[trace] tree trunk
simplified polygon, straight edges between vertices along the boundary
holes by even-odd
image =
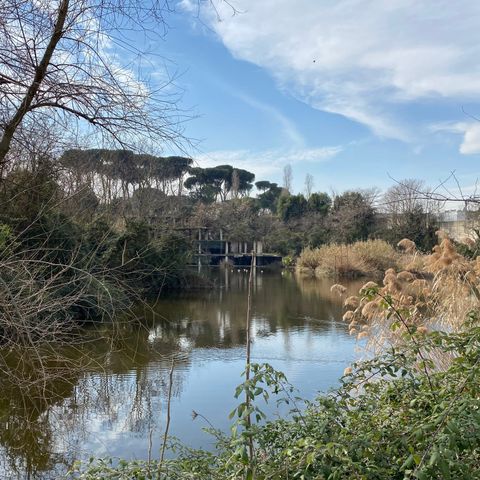
[[[6,163],[6,157],[10,149],[11,143],[15,132],[25,116],[29,112],[32,102],[40,87],[45,77],[54,52],[63,34],[63,30],[69,7],[69,0],[62,0],[59,6],[57,18],[52,35],[42,58],[35,71],[35,75],[22,101],[15,114],[6,125],[0,140],[0,180]]]

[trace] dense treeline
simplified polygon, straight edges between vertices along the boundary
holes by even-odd
[[[412,238],[421,249],[430,249],[434,241],[436,205],[412,197],[413,188],[421,188],[421,183],[409,180],[392,187],[382,197],[374,190],[356,190],[333,195],[323,192],[309,192],[305,195],[292,193],[286,188],[266,180],[255,181],[254,173],[228,165],[206,168],[195,166],[192,159],[178,156],[158,157],[121,150],[68,150],[55,161],[28,163],[12,170],[3,182],[3,194],[15,198],[14,202],[18,207],[20,201],[16,185],[35,182],[36,195],[50,202],[54,196],[59,200],[61,212],[81,223],[105,215],[117,225],[128,220],[140,221],[158,229],[201,226],[224,230],[229,236],[239,240],[264,240],[267,250],[285,255],[296,255],[306,246],[315,247],[330,243],[350,243],[371,238],[382,238],[394,244],[404,237]]]
[[[436,228],[430,206],[415,199],[398,207],[406,192],[389,190],[384,198],[396,209],[379,208],[380,197],[373,191],[361,190],[332,195],[322,192],[310,192],[306,195],[289,193],[288,189],[266,180],[256,181],[253,173],[228,165],[206,168],[195,166],[192,159],[179,156],[159,157],[122,150],[68,150],[57,156],[43,154],[22,156],[13,162],[0,183],[0,225],[2,229],[1,258],[4,272],[11,271],[4,279],[5,309],[13,295],[26,300],[32,288],[39,290],[38,299],[47,294],[52,307],[45,309],[46,318],[91,319],[112,315],[118,303],[123,310],[129,300],[157,296],[163,289],[184,286],[189,257],[194,251],[192,241],[185,232],[192,228],[205,227],[216,233],[222,230],[224,237],[239,241],[260,240],[264,245],[264,251],[294,257],[307,247],[313,248],[332,243],[347,243],[380,237],[393,244],[405,237],[412,238],[420,249],[430,249]],[[25,263],[36,272],[33,280],[20,274]],[[68,297],[67,308],[61,309],[59,299]],[[45,289],[53,275],[56,288]]]
[[[330,243],[350,243],[371,238],[382,238],[393,244],[405,237],[412,238],[420,248],[427,250],[433,245],[435,229],[435,209],[427,202],[412,198],[406,203],[405,198],[411,194],[409,184],[403,190],[395,185],[382,197],[372,190],[349,191],[335,195],[322,192],[310,192],[306,195],[290,193],[287,189],[267,180],[256,181],[253,173],[228,165],[206,168],[195,167],[192,159],[178,156],[158,157],[121,150],[66,150],[57,160],[37,159],[18,163],[2,181],[1,192],[4,218],[34,218],[37,209],[55,206],[54,210],[61,213],[78,224],[87,224],[100,217],[118,228],[132,221],[141,222],[162,232],[179,227],[209,227],[216,230],[221,229],[232,238],[239,240],[263,240],[268,251],[285,255],[297,255],[305,247],[315,247]],[[251,194],[255,185],[256,195]]]
[[[111,215],[145,221],[155,227],[208,227],[215,230],[221,229],[231,238],[238,240],[262,240],[268,252],[297,256],[303,248],[332,243],[350,243],[371,238],[382,238],[393,244],[405,237],[412,238],[421,249],[428,250],[434,245],[435,217],[439,206],[415,197],[411,194],[423,186],[419,181],[407,180],[394,186],[381,197],[376,190],[356,190],[333,195],[323,192],[308,191],[306,195],[290,193],[288,189],[267,180],[256,181],[253,173],[228,165],[206,168],[196,167],[191,159],[182,157],[156,157],[148,155],[137,155],[127,151],[91,150],[68,150],[60,159],[62,185],[66,193],[81,199],[89,217],[107,209]],[[252,193],[255,185],[256,194]]]

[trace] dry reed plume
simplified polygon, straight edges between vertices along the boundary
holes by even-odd
[[[397,246],[407,253],[402,262],[407,266],[399,272],[394,268],[386,268],[382,283],[368,282],[361,288],[358,296],[348,297],[344,302],[345,312],[342,319],[349,324],[349,332],[359,339],[368,338],[368,347],[377,352],[387,344],[395,343],[406,330],[410,333],[422,334],[435,329],[454,331],[461,330],[468,312],[477,307],[480,300],[480,256],[473,260],[467,259],[458,252],[454,244],[443,231],[438,231],[439,242],[430,255],[418,255],[414,242],[404,238]],[[399,317],[404,322],[392,329],[392,325]],[[340,284],[333,287],[336,292],[340,292]]]

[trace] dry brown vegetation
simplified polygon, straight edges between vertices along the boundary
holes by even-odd
[[[318,276],[331,275],[337,275],[341,277],[353,277],[366,276],[375,277],[379,276],[388,268],[393,265],[397,269],[402,256],[389,244],[382,240],[369,240],[356,242],[351,245],[334,244],[326,245],[314,249],[308,248],[303,250],[297,262],[297,268],[299,272],[314,274]]]
[[[360,290],[358,296],[350,296],[344,299],[344,321],[348,322],[350,334],[356,335],[358,339],[369,338],[368,345],[375,351],[379,351],[388,343],[394,343],[402,333],[425,333],[431,330],[460,331],[468,314],[478,305],[480,298],[480,256],[473,260],[466,258],[459,253],[453,243],[443,232],[438,231],[439,242],[430,255],[421,255],[416,252],[414,243],[406,239],[398,243],[405,253],[397,255],[395,268],[386,268],[382,282],[367,282]],[[331,287],[342,296],[342,290],[338,284]]]

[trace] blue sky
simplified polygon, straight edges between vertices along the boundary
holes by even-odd
[[[297,0],[235,0],[236,14],[224,3],[216,3],[217,13],[205,2],[199,19],[191,8],[193,0],[181,0],[178,13],[169,19],[170,29],[165,39],[152,44],[152,49],[168,59],[168,68],[182,73],[175,83],[185,91],[181,105],[199,116],[186,124],[186,135],[200,141],[193,155],[201,166],[228,163],[254,171],[259,179],[270,179],[281,183],[283,166],[292,164],[295,190],[302,191],[306,173],[314,175],[316,190],[339,191],[351,188],[387,187],[394,182],[390,179],[420,178],[435,186],[453,170],[466,190],[474,188],[480,157],[480,123],[464,113],[462,107],[472,115],[480,114],[480,2],[432,0]]]

